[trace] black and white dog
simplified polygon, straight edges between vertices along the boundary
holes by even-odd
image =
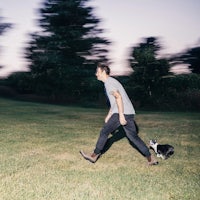
[[[168,144],[163,144],[165,145],[158,144],[156,140],[150,140],[150,149],[153,149],[157,156],[157,157],[161,157],[163,159],[167,159],[172,155],[174,154],[174,147]]]

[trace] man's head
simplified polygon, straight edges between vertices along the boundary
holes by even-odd
[[[107,65],[103,64],[98,64],[97,67],[96,72],[96,76],[98,80],[105,82],[105,81],[108,77],[110,74],[110,69]]]

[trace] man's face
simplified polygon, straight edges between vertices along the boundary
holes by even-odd
[[[96,72],[96,74],[97,80],[102,81],[103,79],[102,80],[104,73],[104,71],[100,70],[102,69],[97,67]]]

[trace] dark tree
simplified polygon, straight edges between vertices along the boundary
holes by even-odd
[[[12,27],[12,24],[10,23],[6,23],[2,22],[3,18],[1,17],[0,17],[0,36],[6,31]],[[3,67],[1,66],[0,66],[1,69]]]
[[[3,18],[1,16],[0,19],[0,35],[1,35],[8,29],[12,27],[12,24],[10,23],[6,23],[2,22]]]
[[[172,59],[176,62],[174,63],[178,63],[181,64],[179,63],[187,64],[189,69],[190,69],[192,73],[200,74],[200,47],[195,47],[190,49],[189,49],[185,52],[184,53],[180,53],[177,57],[177,55]]]
[[[40,12],[39,26],[41,27],[41,32],[39,33],[32,34],[32,40],[30,43],[26,56],[30,62],[30,73],[32,77],[33,88],[38,93],[52,96],[60,98],[63,95],[73,99],[74,98],[78,99],[83,94],[87,93],[87,82],[89,77],[94,75],[96,63],[103,60],[107,60],[107,47],[110,42],[100,36],[103,30],[98,27],[100,21],[93,13],[93,8],[87,5],[88,0],[45,0]]]
[[[162,90],[160,83],[162,79],[170,74],[169,71],[169,64],[166,58],[158,58],[161,47],[157,38],[153,37],[148,37],[150,38],[145,38],[143,42],[138,44],[137,46],[132,48],[130,58],[130,65],[133,69],[134,72],[132,74],[130,78],[130,84],[129,82],[130,87],[134,88],[135,90],[134,96],[138,96],[137,99],[142,99],[150,97],[153,95],[159,95]]]

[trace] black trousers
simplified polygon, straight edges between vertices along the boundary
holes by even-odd
[[[138,135],[134,121],[134,115],[125,115],[125,118],[127,122],[127,124],[123,126],[124,132],[125,130],[126,135],[129,140],[145,157],[149,157],[151,155],[149,150],[145,143],[143,141]],[[95,147],[94,153],[98,154],[101,153],[107,141],[109,134],[114,131],[121,125],[119,119],[119,114],[116,113],[111,116],[107,123],[105,123],[101,131],[98,139],[96,145],[96,149]]]

